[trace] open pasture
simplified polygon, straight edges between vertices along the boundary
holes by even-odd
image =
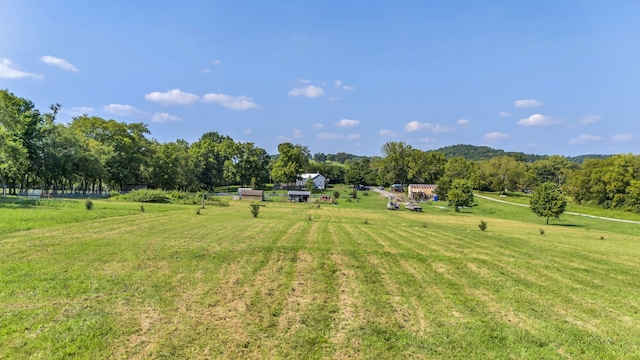
[[[585,218],[575,226],[563,215],[561,226],[543,226],[540,218],[514,215],[503,217],[500,212],[521,211],[512,205],[482,203],[459,214],[427,204],[424,213],[384,210],[386,200],[373,193],[357,202],[339,198],[339,206],[266,202],[257,219],[251,216],[247,202],[231,202],[229,207],[207,207],[197,216],[195,206],[145,205],[145,213],[138,212],[139,204],[96,201],[94,211],[85,211],[82,202],[69,202],[52,210],[45,207],[0,207],[0,358],[408,358],[631,358],[640,356],[640,237],[634,225],[618,224],[613,227]],[[26,228],[9,219],[27,216],[44,220]],[[489,223],[486,232],[477,229],[481,218]],[[59,225],[46,221],[47,216],[61,216]]]

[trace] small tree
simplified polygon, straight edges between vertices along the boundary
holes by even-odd
[[[487,223],[485,221],[481,220],[480,224],[478,226],[481,231],[485,231],[487,228]]]
[[[251,205],[250,203],[250,208],[251,214],[252,214],[254,218],[258,216],[260,208],[261,205],[256,203],[252,203]]]
[[[452,182],[451,187],[447,194],[448,199],[455,207],[455,211],[458,212],[460,207],[465,206],[471,206],[474,200],[472,188],[470,182],[466,180],[462,179],[457,179]]]
[[[315,183],[312,178],[308,178],[305,183],[305,187],[307,191],[313,192],[315,188]]]
[[[558,218],[565,211],[566,205],[566,200],[565,198],[555,183],[549,182],[544,182],[534,192],[530,200],[530,207],[532,212],[541,217],[546,217],[546,224],[550,223],[548,218],[553,217]]]

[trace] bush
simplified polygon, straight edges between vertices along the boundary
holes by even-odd
[[[256,203],[252,203],[251,205],[250,203],[250,208],[251,214],[252,214],[254,218],[258,216],[260,208],[261,205]]]
[[[136,202],[157,203],[164,203],[169,202],[169,196],[165,192],[161,190],[142,189],[138,189],[130,192],[126,194],[120,194],[114,197],[115,199],[120,200]]]
[[[539,231],[540,235],[544,235],[545,233],[544,229],[540,228],[542,229],[539,229]]]
[[[340,197],[340,192],[336,190],[333,192],[333,196],[336,200],[337,199]]]
[[[481,231],[485,231],[487,227],[487,223],[485,221],[481,220],[480,224],[478,226]]]
[[[144,213],[145,211],[144,207],[142,204],[140,207],[140,212]]]
[[[86,210],[92,210],[93,208],[93,203],[89,197],[85,202],[85,206]]]

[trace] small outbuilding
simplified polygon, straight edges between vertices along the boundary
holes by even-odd
[[[288,191],[288,197],[289,201],[294,202],[308,202],[310,197],[311,193],[310,191]]]
[[[426,200],[434,198],[434,192],[438,185],[430,184],[408,184],[408,194],[410,199],[417,200]]]
[[[239,191],[239,196],[240,200],[257,201],[263,201],[264,199],[264,191],[262,190],[257,190],[246,189]]]

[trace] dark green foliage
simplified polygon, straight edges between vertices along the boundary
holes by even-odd
[[[472,206],[474,200],[473,193],[470,182],[466,180],[462,179],[458,179],[453,181],[451,188],[447,193],[447,197],[450,203],[455,207],[455,211],[458,212],[460,207],[467,207]]]
[[[546,156],[542,155],[527,154],[519,152],[506,152],[500,149],[494,149],[490,147],[458,144],[460,145],[456,145],[443,147],[436,150],[445,154],[447,158],[459,156],[471,161],[484,160],[488,160],[494,157],[502,156],[506,155],[515,158],[519,161],[533,162],[534,161],[546,158]]]
[[[86,199],[85,204],[85,209],[88,210],[92,210],[93,208],[93,203],[90,198]]]
[[[340,196],[340,192],[336,190],[333,193],[333,195],[334,199],[338,199]]]
[[[549,182],[545,182],[536,189],[531,197],[530,204],[531,211],[537,215],[546,218],[547,225],[550,217],[558,218],[564,212],[566,205],[566,199],[558,188],[556,184]]]
[[[149,203],[165,203],[169,202],[169,197],[166,192],[161,190],[141,189],[137,189],[139,190],[134,190],[126,194],[120,194],[113,197],[114,199],[127,201]]]
[[[144,213],[145,211],[144,207],[142,204],[140,207],[140,212]]]
[[[540,235],[544,235],[545,233],[544,229],[540,228],[542,229],[539,229],[539,231]]]
[[[261,205],[257,203],[253,203],[251,204],[250,205],[250,210],[253,217],[258,217],[258,216],[260,209]]]
[[[487,228],[487,223],[485,221],[481,220],[479,225],[478,226],[481,231],[485,231]]]

